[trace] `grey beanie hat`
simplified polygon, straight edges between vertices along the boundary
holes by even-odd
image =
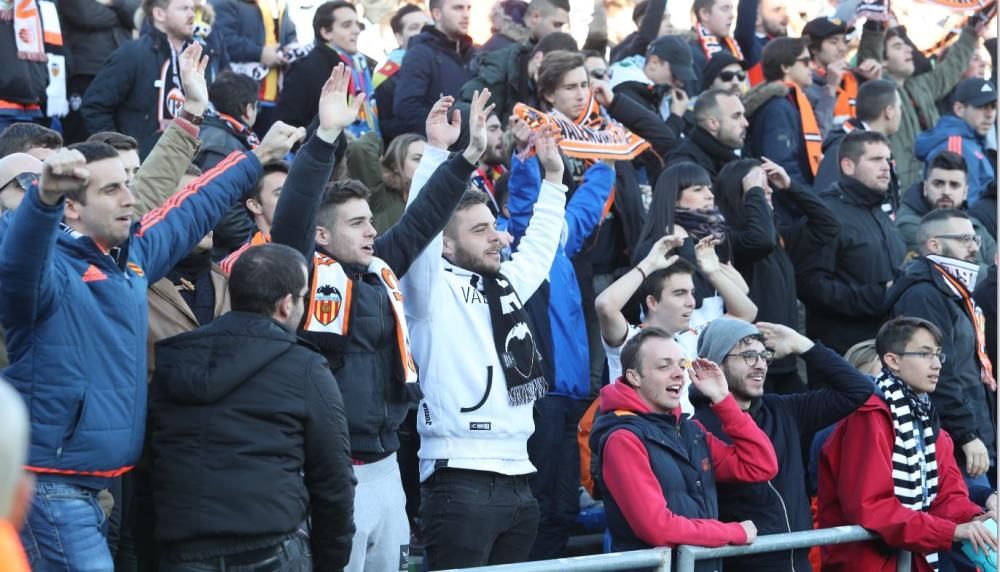
[[[742,320],[729,318],[718,318],[711,321],[707,327],[703,330],[698,339],[697,348],[698,355],[720,365],[727,354],[743,339],[749,336],[761,334],[755,325]]]

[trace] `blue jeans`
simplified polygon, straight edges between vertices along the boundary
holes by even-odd
[[[97,502],[98,491],[73,485],[39,479],[32,502],[32,507],[20,536],[33,572],[65,571],[74,572],[111,572],[114,568],[112,557],[106,541],[107,523],[105,514]]]
[[[0,112],[0,134],[10,125],[14,123],[24,122],[33,123],[40,123],[44,118],[44,114],[40,111],[28,111],[12,109],[2,109]]]

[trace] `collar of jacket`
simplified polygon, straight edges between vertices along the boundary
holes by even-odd
[[[427,33],[430,39],[434,43],[451,50],[460,55],[464,55],[472,48],[473,40],[470,36],[464,35],[458,40],[453,40],[439,30],[433,25],[427,25],[422,29],[422,33]]]
[[[726,146],[700,126],[694,128],[689,136],[694,144],[696,145],[712,158],[715,162],[724,163],[739,159],[735,150]]]
[[[761,84],[749,90],[743,98],[745,109],[745,116],[750,117],[758,111],[770,100],[776,98],[785,98],[790,92],[789,87],[780,81],[773,81]]]
[[[148,25],[142,34],[151,38],[154,46],[158,51],[165,47],[166,49],[166,53],[169,57],[171,45],[167,36],[164,32],[152,25]],[[190,40],[184,42],[184,48],[189,44]]]
[[[876,191],[869,188],[855,178],[845,175],[841,175],[839,180],[840,194],[847,202],[868,208],[878,207],[885,201],[886,193]]]

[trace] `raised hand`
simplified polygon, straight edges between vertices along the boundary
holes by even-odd
[[[469,143],[463,155],[469,163],[476,164],[486,149],[487,141],[486,121],[494,108],[494,104],[488,104],[491,93],[488,88],[481,91],[475,91],[471,102],[469,122]]]
[[[644,272],[646,276],[658,270],[666,268],[676,262],[679,257],[676,255],[670,255],[671,252],[683,245],[683,238],[673,235],[666,235],[657,240],[652,246],[649,252],[639,265],[640,269]]]
[[[762,163],[761,167],[766,175],[768,182],[773,189],[786,190],[791,187],[791,180],[784,168],[765,157],[761,157]]]
[[[745,193],[754,188],[759,188],[764,189],[767,182],[767,177],[763,169],[752,168],[742,179],[742,184],[743,192]]]
[[[306,129],[299,127],[297,128],[277,120],[270,128],[257,148],[253,150],[262,164],[283,159],[290,151],[294,145],[305,137]]]
[[[515,115],[511,115],[509,119],[509,131],[513,136],[515,142],[516,150],[521,153],[528,149],[531,143],[533,131],[527,123]]]
[[[561,184],[564,170],[564,164],[559,150],[560,130],[555,125],[549,125],[542,129],[537,135],[535,143],[535,149],[540,163],[544,171],[545,179],[551,182]]]
[[[826,77],[827,83],[827,88],[832,95],[836,96],[838,90],[839,90],[843,77],[847,70],[848,66],[847,62],[844,60],[839,60],[830,63],[827,67],[827,73]]]
[[[695,247],[696,260],[699,268],[705,275],[713,275],[721,270],[721,265],[715,248],[721,241],[710,235],[699,240]]]
[[[803,354],[814,346],[813,342],[790,327],[779,324],[763,322],[757,322],[755,325],[764,337],[764,345],[773,351],[775,360],[793,354]]]
[[[686,92],[682,89],[676,89],[676,88],[671,91],[672,95],[670,105],[671,113],[680,117],[684,116],[688,108],[690,101]]]
[[[203,115],[209,101],[208,90],[205,74],[209,59],[207,55],[202,57],[203,48],[199,42],[192,42],[182,53],[179,59],[179,69],[185,100],[183,108],[193,114],[199,116]]]
[[[79,151],[62,148],[45,160],[39,186],[39,196],[43,203],[50,206],[56,205],[66,193],[73,193],[82,190],[87,186],[90,173],[86,166],[86,159]]]
[[[857,68],[858,73],[865,79],[868,80],[880,79],[882,75],[882,64],[873,58],[869,58],[862,62]]]
[[[457,109],[453,110],[450,123],[448,117],[448,111],[454,103],[454,98],[450,96],[443,96],[433,106],[428,116],[425,124],[428,144],[433,147],[445,150],[449,148],[459,137],[461,125],[461,114]]]
[[[603,81],[595,81],[590,85],[596,100],[605,109],[610,108],[615,96],[609,84]]]
[[[356,94],[353,102],[349,102],[348,91],[351,79],[351,73],[341,62],[331,72],[330,76],[322,87],[318,108],[319,127],[316,134],[324,140],[331,144],[339,135],[342,130],[356,121],[359,110],[364,102],[364,94]]]
[[[717,403],[723,400],[729,393],[728,383],[724,374],[718,364],[704,358],[698,358],[692,362],[692,366],[688,373],[692,384],[704,395],[710,399],[713,403]]]

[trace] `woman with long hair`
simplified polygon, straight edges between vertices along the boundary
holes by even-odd
[[[671,234],[685,239],[677,254],[697,266],[696,246],[706,241],[712,243],[721,264],[722,278],[734,284],[745,294],[748,288],[738,273],[728,263],[731,258],[731,249],[727,239],[728,227],[725,219],[716,206],[710,176],[704,168],[692,162],[683,161],[670,166],[660,176],[655,187],[648,214],[632,259],[637,263],[647,255],[655,242],[666,235]],[[719,288],[718,277],[709,277],[700,271],[694,275],[696,309],[691,321],[692,327],[723,315],[727,305],[733,306],[736,300],[726,300],[722,294],[727,288]],[[731,311],[741,309],[727,308]]]
[[[393,139],[383,155],[382,150],[382,140],[372,132],[354,141],[347,147],[346,160],[348,177],[360,180],[371,190],[370,205],[374,218],[374,226],[380,235],[400,219],[405,208],[409,191],[410,183],[422,157],[426,141],[423,136],[411,133],[400,135]]]
[[[785,325],[794,328],[798,325],[798,311],[794,261],[815,253],[839,233],[840,225],[833,214],[817,196],[792,181],[782,167],[768,160],[745,159],[729,163],[720,172],[715,189],[719,208],[727,223],[727,238],[731,249],[733,264],[749,285],[749,297],[758,307],[757,320]],[[804,390],[805,386],[798,374],[794,356],[774,361],[769,367],[765,386],[768,391],[787,393]],[[774,192],[781,193],[784,199],[803,213],[804,217],[788,225],[779,224],[774,214],[772,196]]]

